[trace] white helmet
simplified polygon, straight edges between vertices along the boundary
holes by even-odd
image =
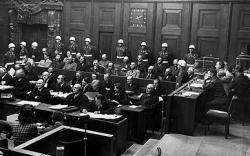
[[[43,52],[47,51],[47,48],[42,48],[42,52]]]
[[[177,64],[183,67],[186,67],[186,63],[185,60],[179,60]]]
[[[120,44],[124,44],[124,43],[123,39],[119,39],[118,42]]]
[[[91,39],[89,38],[85,38],[85,42],[91,42]]]
[[[75,37],[70,37],[69,40],[71,41],[75,41]]]
[[[147,46],[146,42],[142,42],[141,45],[142,46]]]
[[[38,47],[38,43],[37,42],[33,42],[32,45],[34,47]]]
[[[195,46],[193,45],[189,45],[189,49],[195,49]]]
[[[9,43],[8,48],[15,48],[15,44],[11,43]]]
[[[162,47],[168,47],[168,44],[166,43],[162,43]]]
[[[56,39],[57,40],[61,40],[61,37],[60,36],[56,36],[55,40]]]
[[[23,41],[19,44],[25,46],[26,46],[26,42]]]

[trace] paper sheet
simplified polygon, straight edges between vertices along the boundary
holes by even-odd
[[[87,113],[90,117],[91,118],[95,118],[104,119],[108,119],[112,120],[117,119],[121,117],[121,115],[111,114],[97,114],[89,112]],[[81,113],[80,116],[82,116],[87,115],[85,113]]]
[[[63,109],[68,107],[68,105],[63,105],[60,104],[56,105],[48,107],[50,109],[54,109],[58,110]]]
[[[28,104],[34,106],[34,107],[39,105],[40,103],[41,102],[30,101],[22,100],[18,102],[15,104],[21,105]]]

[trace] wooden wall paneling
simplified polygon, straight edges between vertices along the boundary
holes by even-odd
[[[229,57],[229,61],[231,62],[235,62],[235,58],[242,52],[248,53],[249,56],[250,54],[250,4],[233,4],[232,17],[231,36],[230,40]]]
[[[128,46],[129,56],[132,60],[132,61],[136,61],[137,59],[137,51],[142,41],[146,41],[151,51],[153,52],[153,30],[154,4],[152,3],[124,3],[124,18],[123,31],[123,35],[125,42],[126,45]]]
[[[83,42],[84,42],[84,38],[89,37],[90,37],[90,30],[91,22],[90,24],[91,14],[91,3],[89,2],[74,2],[66,1],[65,4],[65,25],[64,30],[65,28],[64,39],[65,43],[69,43],[69,38],[70,36],[74,36],[76,39],[76,43],[81,46],[82,46]]]
[[[94,11],[93,32],[93,39],[94,43],[102,53],[106,53],[109,59],[113,61],[114,61],[115,57],[115,49],[116,43],[119,38],[120,34],[120,13],[121,3],[96,3],[95,1],[94,6]]]
[[[4,1],[0,2],[0,35],[1,33],[0,38],[0,57],[7,52],[8,48],[9,40],[9,34],[8,17],[8,8],[6,4],[5,4]]]
[[[192,22],[191,43],[193,43],[197,45],[199,54],[201,56],[206,56],[211,54],[216,57],[223,59],[227,58],[227,50],[226,52],[228,40],[229,13],[229,5],[227,4],[204,4],[194,3],[193,8]]]
[[[158,3],[157,6],[157,19],[155,32],[156,36],[155,37],[155,51],[158,57],[158,53],[161,49],[161,45],[163,42],[167,42],[169,47],[169,52],[170,52],[175,56],[173,57],[182,58],[187,49],[189,43],[190,29],[191,4],[189,3]]]

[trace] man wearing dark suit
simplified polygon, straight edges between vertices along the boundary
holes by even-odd
[[[106,96],[110,98],[111,102],[116,103],[118,105],[127,105],[129,104],[129,100],[127,95],[122,89],[122,87],[120,83],[116,83],[114,87],[114,92],[110,95]]]
[[[108,73],[104,74],[104,80],[102,81],[101,82],[100,86],[104,88],[106,91],[106,93],[113,92],[114,88],[114,84],[112,80],[110,79],[110,75],[111,74]]]
[[[137,70],[141,71],[140,72],[140,77],[143,77],[143,75],[147,70],[147,66],[145,62],[143,62],[142,57],[141,55],[138,55],[137,60]]]
[[[134,95],[138,93],[138,86],[135,82],[132,76],[128,76],[127,79],[127,83],[125,85],[125,92],[129,95]]]
[[[26,94],[30,89],[29,81],[28,80],[25,76],[25,71],[23,69],[19,69],[15,71],[15,76],[12,80],[7,83],[7,85],[11,85],[15,87],[15,88],[13,92],[14,96],[17,98],[24,99],[26,96]]]
[[[149,79],[153,79],[157,78],[157,77],[154,72],[154,66],[149,66],[148,68],[148,72],[144,74],[144,78]]]
[[[50,98],[50,93],[48,89],[44,87],[44,83],[43,79],[39,79],[36,83],[36,87],[29,93],[28,98],[29,100],[42,102],[47,103],[49,102]]]
[[[89,101],[85,94],[82,92],[81,85],[79,84],[75,84],[73,87],[73,93],[67,96],[66,101],[65,99],[65,104],[78,107],[80,111],[86,112],[85,111],[88,109],[89,105]]]
[[[216,69],[212,68],[208,70],[207,77],[209,77],[205,79],[203,87],[205,91],[206,103],[206,110],[213,109],[225,110],[226,108],[226,101],[227,97],[222,83],[220,79],[217,76],[217,74]]]
[[[98,61],[99,60],[94,60],[93,63],[93,67],[90,68],[90,72],[93,72],[99,74],[100,73],[104,73],[105,69],[103,67],[99,66]]]
[[[162,58],[160,57],[157,58],[157,63],[154,64],[154,71],[157,77],[163,77],[165,70],[167,66],[162,63]]]
[[[27,62],[24,67],[26,74],[27,79],[30,81],[34,81],[38,80],[38,78],[37,74],[35,74],[33,67],[32,67],[30,62]]]
[[[186,62],[183,60],[179,60],[178,63],[178,72],[176,76],[176,83],[177,87],[179,87],[183,84],[187,82],[188,82],[189,79],[188,74],[186,70]]]
[[[239,97],[239,108],[236,109],[239,109],[240,113],[242,113],[246,114],[247,112],[247,104],[249,104],[248,99],[249,101],[250,89],[250,81],[248,77],[243,74],[243,67],[241,65],[237,65],[235,68],[235,72],[236,76],[235,79],[234,77],[229,87],[229,89],[233,90],[235,94]]]
[[[66,93],[71,92],[71,88],[65,81],[65,76],[63,75],[59,75],[57,78],[57,83],[56,83],[54,91],[57,92],[61,92]]]

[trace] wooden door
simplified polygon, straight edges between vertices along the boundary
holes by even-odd
[[[250,55],[250,5],[248,4],[233,4],[232,18],[231,35],[229,53],[229,61],[231,62],[235,62],[236,57],[242,52],[246,53],[246,54]]]
[[[123,35],[125,42],[125,43],[128,47],[129,55],[131,57],[132,61],[136,61],[137,57],[137,51],[139,47],[141,42],[145,41],[152,52],[153,52],[153,29],[154,25],[153,20],[154,15],[153,8],[154,7],[153,3],[124,3],[124,12]]]
[[[199,54],[201,56],[206,56],[212,54],[214,57],[218,57],[222,59],[226,59],[227,53],[228,34],[229,18],[229,8],[228,4],[202,4],[197,3],[193,4],[192,26],[191,35],[191,43],[197,45]]]
[[[158,57],[158,53],[161,49],[161,44],[164,42],[168,43],[168,48],[169,52],[173,54],[175,58],[182,58],[187,50],[189,42],[190,30],[190,19],[191,13],[190,9],[191,7],[190,3],[158,3],[157,6],[157,18],[156,29],[155,46],[155,50],[156,54],[155,57]]]
[[[41,50],[43,48],[47,48],[47,34],[48,26],[44,24],[36,24],[30,25],[26,24],[22,24],[22,41],[25,41],[27,44],[27,49],[30,50],[31,50],[31,46],[32,42],[37,42],[38,44],[38,49]]]
[[[85,38],[88,37],[92,37],[90,36],[91,16],[91,3],[89,2],[79,2],[65,1],[65,22],[64,35],[62,36],[66,37],[64,39],[66,45],[66,47],[69,42],[69,37],[74,36],[76,39],[76,43],[80,46],[82,46]]]
[[[116,43],[119,38],[120,30],[121,3],[114,3],[108,2],[110,3],[95,3],[94,6],[94,11],[93,32],[93,41],[98,48],[100,52],[100,53],[104,53],[107,54],[108,59],[114,61],[116,56],[115,55],[115,49]]]

